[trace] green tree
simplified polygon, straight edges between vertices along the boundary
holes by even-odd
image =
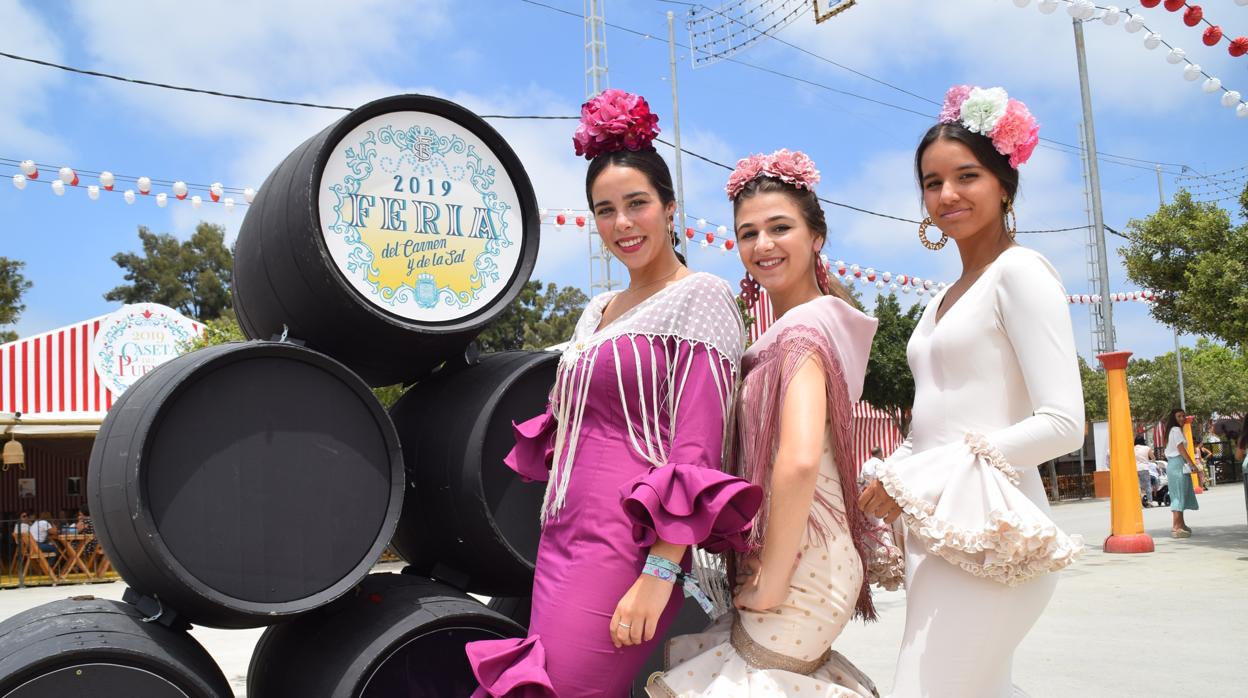
[[[1095,368],[1091,367],[1083,357],[1079,355],[1078,362],[1085,404],[1086,419],[1092,421],[1102,421],[1107,419],[1107,399],[1108,393],[1106,376],[1103,368],[1099,366]]]
[[[224,228],[202,221],[188,241],[180,242],[170,234],[157,234],[142,226],[137,230],[143,249],[142,255],[130,252],[117,253],[111,259],[126,271],[124,279],[129,283],[117,286],[103,296],[107,300],[127,303],[152,302],[166,305],[200,321],[217,319],[231,307],[232,252],[224,243]]]
[[[25,291],[32,287],[32,283],[21,273],[26,263],[0,256],[0,327],[15,324],[26,307],[22,300]],[[0,343],[12,341],[18,339],[17,332],[10,330],[0,330]]]
[[[1223,415],[1243,413],[1248,407],[1248,357],[1242,349],[1236,349],[1202,338],[1196,346],[1183,348],[1184,394],[1188,413],[1203,419],[1216,412]],[[1173,351],[1150,359],[1132,360],[1128,367],[1128,378],[1132,415],[1134,419],[1151,422],[1164,419],[1169,410],[1180,405],[1176,359]]]
[[[903,313],[896,294],[878,295],[874,315],[879,322],[869,358],[862,399],[875,407],[888,413],[901,433],[907,434],[915,393],[914,379],[909,367],[906,352],[906,347],[922,313],[922,308],[916,303]]]
[[[1151,309],[1152,316],[1160,322],[1188,333],[1216,337],[1233,346],[1245,346],[1248,342],[1248,222],[1233,227],[1230,214],[1215,203],[1194,201],[1187,191],[1179,190],[1170,204],[1162,205],[1157,212],[1143,219],[1131,219],[1127,225],[1129,244],[1120,250],[1130,279],[1135,283],[1159,294]],[[1248,190],[1247,186],[1240,197],[1241,215],[1248,219]]]
[[[538,350],[567,341],[571,336],[582,311],[590,299],[576,287],[558,287],[555,283],[546,284],[544,292],[542,281],[532,280],[526,283],[517,299],[478,336],[476,341],[483,351],[492,352],[520,349]]]

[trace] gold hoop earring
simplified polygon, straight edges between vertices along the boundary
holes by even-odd
[[[1007,205],[1005,213],[1006,223],[1006,231],[1012,241],[1014,241],[1017,233],[1017,220],[1012,201],[1007,201]]]
[[[920,241],[926,249],[937,251],[943,248],[947,242],[948,236],[943,231],[940,239],[936,242],[930,241],[926,236],[926,232],[928,228],[933,222],[930,216],[924,218],[920,225],[918,233]]]

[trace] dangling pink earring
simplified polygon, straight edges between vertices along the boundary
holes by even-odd
[[[817,285],[821,293],[825,295],[830,295],[830,281],[828,273],[828,267],[823,261],[821,256],[816,253],[815,260],[815,273]]]
[[[753,307],[758,301],[760,289],[759,283],[747,271],[740,283],[741,292],[738,297],[749,307]]]

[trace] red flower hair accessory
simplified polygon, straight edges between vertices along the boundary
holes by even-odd
[[[653,114],[644,98],[618,89],[608,89],[583,104],[581,112],[581,122],[573,137],[575,153],[591,160],[601,154],[625,150],[636,151],[649,148],[659,132],[657,115]]]

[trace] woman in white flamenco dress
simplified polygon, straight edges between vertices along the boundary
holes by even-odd
[[[1083,399],[1069,311],[1058,273],[1040,253],[1014,244],[1012,216],[1020,166],[1034,147],[1035,125],[1025,107],[998,88],[987,90],[962,86],[949,90],[940,122],[927,133],[915,156],[928,217],[919,233],[926,247],[939,249],[952,237],[963,260],[963,275],[929,302],[906,348],[916,387],[910,434],[905,444],[880,467],[879,481],[862,492],[861,503],[868,513],[890,521],[900,516],[905,528],[906,623],[893,686],[893,698],[1005,698],[1024,694],[1011,683],[1013,653],[1054,595],[1057,571],[1070,564],[1083,547],[1078,537],[1068,536],[1055,526],[1037,465],[1080,448],[1084,430]],[[944,234],[937,243],[922,236],[933,223]],[[1008,133],[997,129],[997,123],[1011,123]]]

